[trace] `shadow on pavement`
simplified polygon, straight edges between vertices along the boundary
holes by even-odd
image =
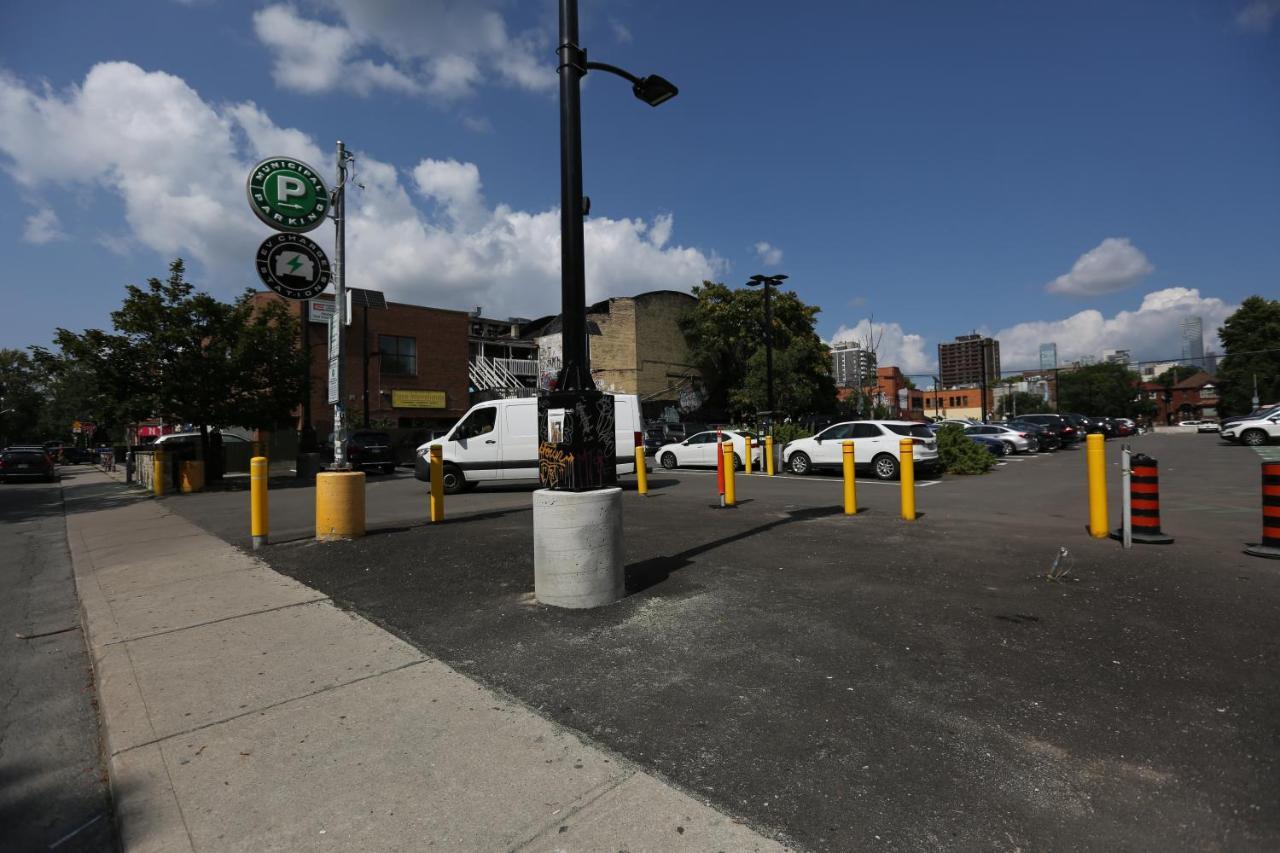
[[[664,581],[673,573],[690,564],[692,558],[729,544],[761,534],[785,525],[843,513],[842,509],[834,507],[816,507],[789,511],[787,516],[674,554],[655,557],[627,566],[625,577],[626,590],[629,595],[641,592]]]

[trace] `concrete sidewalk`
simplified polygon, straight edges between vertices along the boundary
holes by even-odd
[[[87,637],[98,684],[108,763],[121,837],[126,851],[239,850],[565,850],[781,850],[778,844],[428,656],[167,510],[163,500],[123,498],[124,489],[101,472],[82,470],[65,486],[68,534]]]

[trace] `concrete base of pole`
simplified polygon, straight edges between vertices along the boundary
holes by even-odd
[[[342,540],[365,536],[365,476],[364,472],[344,471],[331,471],[318,474],[316,478],[316,538],[321,541]]]
[[[1243,549],[1243,553],[1251,555],[1273,559],[1280,559],[1280,548],[1259,544],[1254,544]]]
[[[622,493],[620,488],[613,487],[585,492],[574,492],[539,489],[533,495],[535,597],[541,603],[557,607],[577,609],[600,607],[620,600],[625,595],[625,570],[622,541]]]

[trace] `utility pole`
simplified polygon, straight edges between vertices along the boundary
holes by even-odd
[[[340,139],[336,144],[338,179],[334,194],[335,251],[333,269],[333,279],[335,283],[335,312],[336,332],[331,337],[336,343],[336,352],[330,352],[330,372],[334,370],[336,360],[336,398],[333,415],[334,447],[334,469],[345,470],[349,468],[347,456],[346,389],[344,350],[344,336],[346,321],[345,241],[345,188],[349,156],[343,143]]]

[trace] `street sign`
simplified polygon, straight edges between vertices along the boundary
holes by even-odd
[[[339,328],[336,315],[331,315],[327,321],[328,329],[328,356],[331,362],[335,360],[339,357]]]
[[[336,314],[336,301],[331,296],[322,296],[308,301],[308,314],[311,323],[327,324],[330,318]],[[348,288],[347,295],[346,325],[351,326],[353,316],[351,294]]]
[[[331,359],[329,363],[328,386],[328,397],[327,402],[331,405],[339,402],[339,391],[338,387],[339,367],[339,361],[335,359]]]
[[[277,230],[298,233],[310,231],[323,223],[329,206],[329,193],[318,172],[300,160],[284,157],[273,157],[262,161],[255,166],[248,179],[247,192],[251,209],[264,222]]]
[[[261,280],[274,291],[290,299],[309,299],[324,291],[329,283],[331,274],[329,261],[318,244],[301,235],[284,233],[271,235],[260,245],[256,258],[256,265]]]

